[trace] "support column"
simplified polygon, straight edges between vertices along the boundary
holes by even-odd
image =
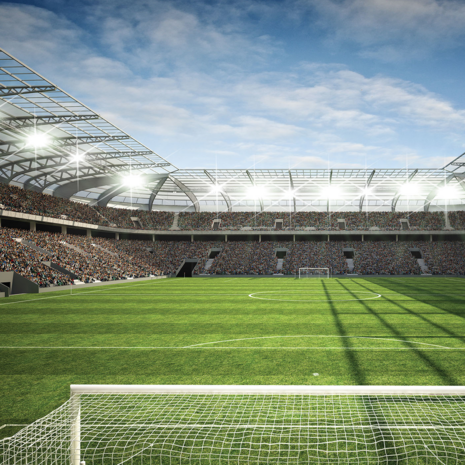
[[[261,234],[259,234],[259,243],[261,243]]]
[[[396,235],[396,242],[398,242],[398,235]]]
[[[92,236],[91,231],[89,228],[87,231],[87,237],[91,237]]]
[[[30,221],[30,231],[36,231],[36,222],[34,221]]]
[[[65,235],[66,233],[67,235],[67,227],[66,225],[62,225],[61,228],[61,234]]]
[[[115,232],[115,239],[117,240],[121,239],[120,238],[119,232]]]
[[[295,233],[293,236],[293,242],[295,242]]]
[[[195,235],[191,234],[191,242],[194,242],[194,236]]]
[[[155,234],[153,234],[152,237],[152,242],[155,242]]]
[[[225,238],[225,242],[228,242],[228,236],[226,233]]]
[[[364,242],[364,234],[362,234],[362,242]]]
[[[430,234],[430,242],[433,242],[433,236],[434,235]]]
[[[330,242],[330,235],[328,234],[327,238],[327,242]]]

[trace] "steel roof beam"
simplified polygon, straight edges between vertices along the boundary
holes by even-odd
[[[227,204],[228,212],[232,212],[232,204],[230,198],[223,189],[219,189],[218,191],[219,191],[226,203]],[[212,176],[207,170],[204,170],[204,172],[209,179],[211,180],[214,185],[218,190],[218,184],[217,179]]]
[[[196,212],[200,212],[200,206],[198,201],[195,195],[187,186],[177,179],[169,175],[169,179],[186,194],[186,196],[190,199],[194,206],[194,208]]]
[[[49,86],[45,85],[41,86],[6,86],[0,83],[0,97],[6,97],[19,95],[24,94],[38,93],[51,92],[58,89],[54,86]]]
[[[72,137],[74,136],[66,137],[51,138],[51,144],[60,147],[73,146],[77,143],[83,144],[104,143],[113,141],[126,140],[131,138],[125,135],[119,136],[84,136]]]
[[[62,147],[75,146],[77,142],[86,145],[86,144],[103,143],[130,139],[130,136],[81,136],[75,137],[73,136],[67,137],[52,138],[48,146],[42,147],[38,150],[43,150],[52,149],[57,147],[62,148]],[[7,156],[27,152],[32,152],[36,150],[34,147],[26,147],[23,141],[12,140],[10,141],[0,141],[0,145],[8,145],[7,149],[0,149],[0,154],[3,156]],[[22,145],[23,147],[12,152],[12,146],[18,147]]]
[[[117,186],[121,185],[121,178],[117,175],[110,174],[97,177],[94,176],[80,179],[65,179],[62,181],[70,181],[62,184],[53,191],[53,196],[64,198],[69,198],[78,192],[97,187],[107,186],[110,185]],[[167,174],[151,174],[146,177],[147,183],[158,181],[158,180],[167,176]],[[42,191],[50,185],[55,184],[55,182],[53,182],[44,187]]]
[[[58,116],[36,116],[14,117],[0,118],[0,124],[7,126],[0,129],[0,131],[11,131],[33,127],[47,125],[56,125],[64,123],[68,123],[93,120],[101,118],[100,116],[95,114],[91,114],[87,115],[80,115]]]
[[[168,175],[164,176],[166,177],[160,179],[156,186],[153,189],[150,195],[149,200],[147,207],[148,212],[152,211],[154,200],[168,178]]]
[[[329,175],[329,185],[331,188],[332,181],[333,171],[331,168]],[[329,214],[330,208],[330,199],[328,195],[327,202],[327,211]]]
[[[463,153],[457,157],[452,161],[443,167],[442,169],[447,171],[449,171],[445,169],[451,166],[458,166],[456,167],[464,166],[465,164],[465,160],[459,161],[461,159],[465,156],[465,153]],[[454,171],[458,168],[456,168],[452,171]]]
[[[375,174],[376,170],[373,170],[367,180],[365,187],[365,192],[360,198],[359,207],[359,211],[362,212],[363,208],[363,204],[366,196],[366,192],[368,189],[373,178]]]
[[[296,200],[294,192],[294,185],[292,176],[291,171],[290,169],[289,171],[289,175],[291,190],[292,192],[293,208],[294,213],[296,213]]]
[[[249,171],[250,170],[246,170],[246,173],[249,178],[249,179],[254,187],[256,187],[254,178],[253,177]],[[265,211],[264,210],[264,205],[263,200],[260,196],[258,199],[259,200],[261,212]]]
[[[410,175],[407,180],[402,185],[398,190],[392,200],[391,207],[391,211],[394,212],[396,211],[396,206],[399,199],[401,195],[401,191],[404,186],[409,184],[414,177],[418,172],[418,169],[416,169]]]
[[[121,172],[128,171],[128,172],[136,170],[156,168],[159,167],[170,166],[170,163],[150,163],[126,165],[103,165],[99,166],[99,163],[90,163],[94,167],[102,171],[107,172]]]
[[[63,167],[53,172],[43,173],[37,175],[24,182],[24,188],[27,189],[32,187],[36,181],[40,181],[43,177],[45,181],[48,178],[55,179],[57,183],[67,176],[70,179],[74,177],[79,178],[82,176],[87,176],[93,173],[97,175],[104,173],[121,173],[130,171],[130,167],[127,165],[114,166],[106,170],[102,167],[96,166],[93,164],[81,164],[77,166],[73,163]],[[133,165],[132,170],[154,168],[156,164],[151,163],[149,164]],[[153,172],[148,174],[154,174]]]
[[[15,178],[21,175],[27,174],[28,172],[40,170],[44,168],[57,168],[61,166],[65,166],[70,163],[70,159],[73,155],[72,153],[61,153],[35,157],[30,159],[18,160],[0,165],[0,176],[3,177],[0,181],[9,183]],[[147,151],[135,152],[99,152],[85,153],[86,157],[92,162],[97,162],[112,159],[145,155],[153,155],[153,152]],[[155,167],[170,166],[170,163],[155,163]],[[25,167],[22,165],[26,165],[25,169],[14,172],[13,169],[16,166]],[[49,164],[49,160],[54,163]],[[87,163],[85,160],[83,164]]]
[[[454,179],[456,179],[461,187],[465,189],[463,182],[465,179],[465,174],[450,174],[448,177],[434,187],[429,193],[425,200],[424,207],[424,212],[428,212],[431,203],[437,195],[438,191],[441,187],[445,187],[448,184]]]
[[[127,185],[122,185],[120,181],[119,184],[115,186],[112,186],[102,193],[98,198],[94,205],[106,207],[111,200],[115,197],[129,189]],[[167,173],[162,175],[162,178],[158,179],[157,185],[155,189],[160,185],[160,187],[165,182],[168,177]],[[153,180],[153,176],[151,179]],[[150,204],[150,198],[149,201]]]

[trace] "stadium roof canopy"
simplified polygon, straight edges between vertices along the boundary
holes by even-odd
[[[222,170],[179,169],[6,52],[0,48],[0,182],[93,204],[145,209],[206,210],[286,210],[290,211],[311,210],[424,210],[442,208],[448,205],[465,205],[465,154],[441,169],[298,169]]]

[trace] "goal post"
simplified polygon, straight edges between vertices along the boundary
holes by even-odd
[[[28,465],[113,463],[170,464],[204,464],[317,463],[321,464],[422,463],[465,464],[465,387],[447,386],[322,386],[124,385],[71,385],[71,399],[58,409],[9,438],[0,441],[0,464]]]
[[[305,267],[303,268],[299,268],[299,279],[306,278],[329,278],[330,276],[330,269],[328,268],[311,268]]]

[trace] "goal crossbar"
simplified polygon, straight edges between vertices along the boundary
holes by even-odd
[[[104,393],[109,394],[183,394],[242,395],[270,395],[274,394],[289,395],[454,395],[465,396],[465,386],[415,386],[379,385],[252,385],[70,385],[70,391],[71,395]]]

